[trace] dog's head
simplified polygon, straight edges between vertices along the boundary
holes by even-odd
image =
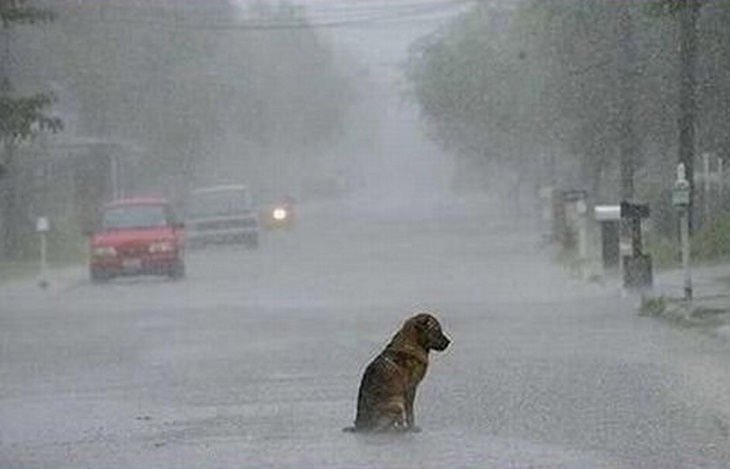
[[[406,321],[406,325],[414,328],[417,334],[419,344],[426,350],[432,350],[443,351],[449,346],[450,340],[443,332],[440,323],[433,315],[426,313],[420,313],[410,318]]]

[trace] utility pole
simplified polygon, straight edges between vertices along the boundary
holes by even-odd
[[[689,229],[690,223],[688,215],[688,210],[691,200],[690,184],[686,177],[686,169],[682,163],[679,163],[677,169],[677,176],[672,191],[672,204],[679,211],[680,225],[680,241],[682,257],[684,294],[685,303],[690,304],[692,300],[692,283],[690,265],[690,238]]]
[[[621,198],[625,201],[631,201],[634,196],[634,170],[638,147],[635,129],[635,118],[636,60],[637,55],[634,34],[634,28],[631,14],[632,2],[616,2],[619,9],[617,20],[620,45],[618,53],[619,57],[618,63],[620,80],[620,115],[619,120],[620,138],[619,142],[620,154]]]
[[[631,14],[632,2],[625,1],[614,3],[618,9],[616,18],[619,43],[617,54],[617,62],[619,81],[619,124],[620,184],[622,205],[632,203],[634,196],[634,172],[637,149],[637,142],[635,130],[636,60],[636,45],[634,39],[633,23]],[[629,273],[633,260],[639,259],[641,255],[640,236],[640,220],[622,216],[620,221],[619,242],[619,267],[625,280],[632,277]]]
[[[4,172],[0,177],[0,259],[11,257],[13,252],[17,250],[14,224],[15,209],[17,205],[16,196],[17,173],[14,160],[14,143],[11,135],[3,133],[0,137],[0,165]],[[1,35],[2,39],[0,65],[0,96],[6,98],[10,96],[12,91],[10,79],[10,65],[11,57],[10,42],[11,38],[10,27],[4,23],[1,27]]]
[[[698,47],[698,33],[697,26],[701,4],[701,0],[676,0],[680,3],[679,16],[679,53],[680,57],[679,106],[678,126],[679,130],[678,153],[678,162],[684,165],[686,179],[690,186],[690,200],[687,210],[690,234],[693,230],[694,224],[693,210],[694,186],[695,125],[696,117],[696,67]]]

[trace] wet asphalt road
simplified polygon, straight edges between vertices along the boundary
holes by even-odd
[[[622,299],[615,288],[579,284],[551,265],[533,233],[487,219],[487,212],[467,207],[423,217],[368,219],[334,206],[303,211],[301,223],[291,232],[267,233],[258,251],[221,247],[188,254],[188,279],[178,282],[150,278],[128,279],[101,286],[90,285],[80,270],[75,282],[44,292],[17,286],[0,289],[0,468],[443,468],[447,467],[648,468],[730,468],[730,346],[715,339],[636,316],[632,299]],[[360,373],[411,311],[421,308],[435,310],[454,343],[447,351],[431,355],[431,366],[416,399],[416,417],[422,433],[391,436],[361,436],[340,431],[352,423]]]

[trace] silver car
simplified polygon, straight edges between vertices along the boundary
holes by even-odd
[[[243,243],[250,248],[258,248],[259,236],[259,222],[257,213],[254,209],[249,189],[245,184],[222,185],[200,188],[192,191],[188,200],[186,208],[186,232],[188,247],[199,247],[215,243]]]

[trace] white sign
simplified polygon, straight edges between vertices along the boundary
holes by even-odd
[[[684,181],[686,181],[686,169],[684,163],[679,163],[677,167],[677,182]]]
[[[50,228],[50,226],[49,221],[47,217],[38,217],[36,223],[36,231],[39,232],[48,232]]]

